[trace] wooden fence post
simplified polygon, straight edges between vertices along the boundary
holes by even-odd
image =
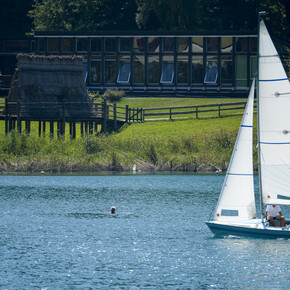
[[[198,120],[198,106],[196,106],[196,117]]]
[[[128,122],[129,120],[129,107],[130,106],[126,105],[126,113],[125,122]]]
[[[170,108],[170,121],[172,118],[172,108]]]
[[[106,133],[107,129],[107,119],[106,121],[107,117],[107,100],[106,97],[103,101],[103,117],[102,132],[105,133]]]
[[[113,111],[114,125],[114,129],[116,132],[117,128],[117,109],[116,102],[114,102],[113,105]]]
[[[221,116],[221,107],[219,103],[218,108],[218,114],[220,118]]]

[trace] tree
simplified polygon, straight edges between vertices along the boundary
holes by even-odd
[[[195,29],[200,27],[202,16],[202,5],[201,0],[162,0],[158,1],[144,0],[137,0],[138,12],[136,16],[136,21],[139,28],[144,29],[155,29],[170,30],[190,30]]]
[[[135,19],[136,4],[134,0],[57,0],[33,0],[34,2],[33,9],[29,12],[29,16],[33,19],[34,26],[34,30],[43,31],[78,31],[83,30],[83,31],[103,29],[105,30],[109,29],[124,30],[132,29],[136,28]]]

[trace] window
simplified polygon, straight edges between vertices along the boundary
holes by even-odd
[[[131,39],[129,38],[120,38],[120,51],[123,52],[127,52],[131,51]]]
[[[74,48],[73,50],[73,39],[71,38],[63,38],[62,49],[63,52],[73,52]]]
[[[217,82],[218,72],[217,62],[215,61],[208,61],[207,63],[206,72],[204,80],[204,83],[213,84],[215,84]]]
[[[174,64],[173,57],[168,57],[164,56],[163,60],[162,71],[160,82],[161,83],[172,83],[174,78]]]
[[[77,51],[82,52],[89,50],[87,49],[87,45],[88,41],[87,38],[81,37],[83,38],[77,38]]]
[[[58,52],[59,50],[59,39],[57,38],[48,38],[48,52]]]
[[[239,52],[247,52],[248,44],[248,39],[245,37],[240,37],[236,38],[236,51]]]
[[[116,38],[105,38],[105,52],[116,52]]]
[[[236,60],[236,86],[241,87],[246,87],[247,85],[247,55],[237,55]]]
[[[165,37],[167,38],[163,38],[163,51],[166,52],[174,52],[174,47],[175,42],[173,37]]]
[[[91,38],[91,51],[94,52],[101,52],[102,48],[102,39],[100,38]]]
[[[116,82],[117,74],[116,60],[115,57],[107,56],[105,60],[105,82],[108,83],[114,83]]]
[[[148,40],[148,52],[159,52],[159,38],[149,37]]]
[[[134,83],[139,83],[139,84],[143,83],[144,85],[145,81],[145,60],[144,56],[142,56],[136,55],[134,58]]]
[[[221,42],[221,52],[224,53],[231,53],[233,50],[233,41],[232,37],[222,37]]]
[[[188,38],[184,37],[178,37],[177,40],[177,52],[180,53],[185,53],[189,51],[188,46]]]
[[[46,39],[44,38],[40,38],[38,39],[39,41],[39,48],[38,46],[39,52],[45,52],[46,43]]]
[[[232,74],[233,76],[232,69],[232,58],[230,55],[226,55],[221,57],[221,80],[222,84],[231,84],[232,82]]]
[[[203,53],[203,38],[201,37],[192,37],[192,52],[195,53]]]
[[[180,83],[188,83],[189,79],[188,78],[188,73],[189,69],[188,58],[187,56],[178,56],[177,65],[177,82]]]
[[[192,56],[192,83],[195,84],[201,84],[203,81],[204,76],[203,63],[203,56]]]
[[[251,37],[250,40],[251,48],[251,52],[257,52],[257,37]]]
[[[131,74],[130,57],[128,56],[121,56],[120,59],[119,67],[119,71],[117,81],[119,83],[129,83],[130,78]]]
[[[83,68],[83,72],[84,80],[85,84],[87,82],[88,70],[88,65],[87,61],[84,61],[82,64]]]
[[[101,58],[96,57],[92,57],[91,63],[90,78],[91,82],[94,83],[101,83],[102,77],[102,65]]]
[[[217,52],[218,50],[218,38],[216,37],[210,37],[208,38],[207,39],[207,52]]]
[[[154,84],[159,83],[160,77],[159,59],[159,57],[158,55],[154,56],[156,55],[152,56],[148,56],[148,82],[152,84]]]
[[[250,59],[250,70],[251,68],[250,74],[252,80],[255,76],[256,78],[257,72],[257,57],[255,56],[251,56]]]
[[[144,52],[145,50],[145,48],[146,42],[144,37],[135,37],[134,40],[134,52]]]

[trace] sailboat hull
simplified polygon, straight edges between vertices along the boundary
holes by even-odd
[[[245,236],[249,236],[267,238],[285,238],[290,239],[290,227],[282,227],[284,228],[276,227],[264,226],[260,221],[247,223],[247,222],[239,224],[231,224],[229,223],[225,224],[220,222],[210,221],[206,223],[210,230],[217,236],[225,236],[232,235]]]

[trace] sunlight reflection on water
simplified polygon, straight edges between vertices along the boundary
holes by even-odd
[[[215,238],[208,229],[205,224],[218,197],[224,176],[208,175],[164,175],[56,176],[0,176],[0,200],[1,204],[0,245],[0,288],[18,289],[27,288],[115,288],[196,288],[200,289],[215,288],[289,288],[289,241],[281,239],[273,240],[235,237]],[[116,205],[117,214],[112,216],[109,212],[111,205]]]

